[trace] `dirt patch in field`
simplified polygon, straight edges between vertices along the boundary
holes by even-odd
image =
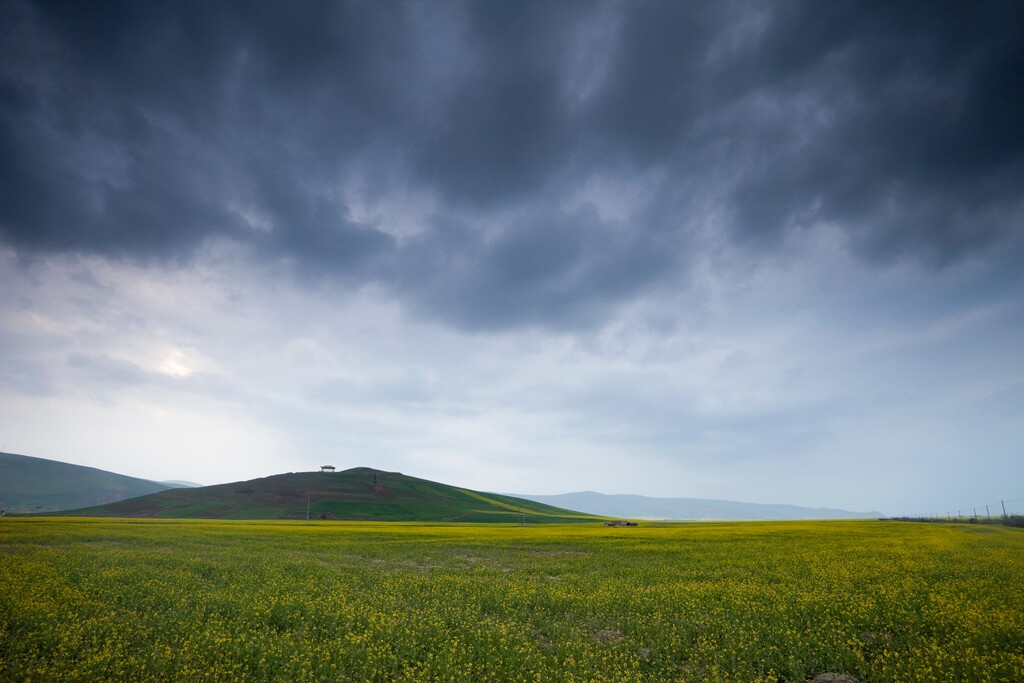
[[[891,634],[882,632],[862,632],[856,637],[865,645],[872,645],[879,644],[891,646],[895,645],[895,639]]]
[[[841,673],[826,672],[818,675],[809,681],[809,683],[859,683],[859,679],[849,674]]]
[[[528,555],[534,556],[555,557],[589,557],[592,553],[587,551],[573,550],[532,550],[525,553]]]
[[[536,641],[541,649],[547,652],[555,652],[556,647],[550,636],[539,630],[534,630],[530,632],[532,636]]]
[[[615,629],[602,629],[594,633],[594,638],[598,643],[605,644],[612,644],[621,641],[624,636],[621,632]]]
[[[857,635],[861,652],[866,659],[873,659],[881,655],[887,650],[893,650],[896,646],[896,638],[891,634],[883,632],[862,632]]]

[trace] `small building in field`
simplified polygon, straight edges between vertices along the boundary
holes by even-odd
[[[638,526],[638,523],[625,520],[611,520],[604,523],[605,527],[633,527]]]
[[[320,472],[334,472],[336,468],[332,465],[322,465],[321,468]]]

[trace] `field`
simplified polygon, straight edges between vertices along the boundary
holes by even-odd
[[[1010,528],[865,522],[686,524],[617,529],[594,525],[459,525],[131,520],[0,519],[0,681],[114,680],[229,681],[435,680],[442,681],[804,681],[826,672],[849,674],[861,681],[1021,681],[1024,673],[1024,531]]]

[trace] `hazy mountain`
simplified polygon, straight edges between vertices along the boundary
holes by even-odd
[[[625,494],[609,495],[590,491],[552,495],[510,494],[525,499],[602,516],[638,519],[691,520],[786,520],[809,519],[874,518],[883,517],[881,512],[856,512],[827,508],[811,508],[792,505],[747,503],[722,500],[687,498],[659,498]]]
[[[400,521],[445,521],[526,523],[600,521],[592,516],[532,501],[497,494],[483,493],[392,472],[387,472],[361,467],[334,473],[312,472],[282,474],[247,481],[195,488],[174,488],[150,495],[68,513],[92,516],[244,519],[303,519],[307,517],[325,519]]]
[[[0,508],[8,512],[30,512],[59,511],[109,503],[169,489],[167,485],[143,479],[118,474],[95,468],[76,465],[53,460],[3,452],[0,456]]]
[[[308,498],[312,517],[346,519],[486,521],[518,521],[523,514],[531,521],[580,521],[590,515],[635,519],[702,520],[761,520],[861,518],[882,517],[881,513],[691,498],[660,498],[623,494],[609,495],[589,491],[556,495],[486,494],[404,475],[360,467],[336,473],[291,473],[247,481],[204,487],[189,481],[155,482],[93,468],[17,454],[4,453],[0,455],[0,508],[10,512],[72,511],[107,516],[180,517],[251,519],[304,518]]]

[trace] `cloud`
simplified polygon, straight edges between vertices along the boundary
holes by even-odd
[[[905,257],[939,265],[955,263],[1019,234],[1023,208],[1015,190],[1024,178],[1020,91],[1024,42],[1016,38],[1013,5],[998,3],[864,7],[856,3],[696,4],[587,3],[423,6],[313,3],[301,7],[173,4],[154,7],[108,4],[100,11],[68,4],[7,3],[0,144],[0,238],[23,253],[80,251],[130,259],[188,259],[212,239],[235,242],[260,259],[288,263],[296,274],[388,287],[414,307],[466,327],[591,324],[610,307],[632,299],[693,259],[686,231],[705,217],[693,207],[714,205],[729,239],[775,249],[786,231],[835,224],[860,255],[885,261]],[[661,173],[667,190],[650,196],[621,220],[633,237],[623,237],[585,211],[557,210],[557,198],[578,195],[597,179]],[[359,214],[345,185],[357,177],[366,196],[428,197],[431,208],[414,243],[404,243],[378,217]]]
[[[799,35],[814,44],[816,27],[785,21],[766,38],[761,57],[781,51],[780,60],[792,80],[784,87],[768,88],[747,100],[736,116],[755,122],[763,131],[752,140],[746,158],[760,161],[749,165],[733,196],[740,226],[773,230],[825,220],[844,227],[863,254],[877,259],[908,255],[946,265],[1020,232],[1022,204],[1008,188],[1022,179],[1024,137],[1011,122],[1024,114],[1020,100],[1006,95],[1019,87],[1024,48],[995,6],[954,6],[947,12],[906,13],[905,7],[886,12],[844,12],[830,27],[829,43],[815,61],[796,70],[784,59],[785,49],[771,44],[785,35]]]
[[[179,3],[86,5],[15,0],[0,5],[0,421],[5,432],[63,447],[45,421],[75,422],[73,442],[128,457],[136,445],[89,425],[117,426],[119,410],[160,436],[160,452],[173,454],[208,442],[244,458],[231,444],[238,435],[280,471],[312,455],[357,453],[382,465],[444,478],[459,471],[482,487],[549,469],[551,482],[587,475],[578,488],[622,486],[664,495],[760,496],[762,484],[794,502],[811,485],[829,506],[858,475],[856,463],[893,463],[901,477],[937,458],[952,472],[956,451],[991,424],[991,461],[973,485],[1011,478],[1019,359],[1024,231],[1020,10],[1012,3],[635,2]],[[977,414],[994,401],[1007,408],[988,424]],[[890,501],[848,502],[850,509],[893,508]],[[222,476],[167,472],[159,476],[213,481]],[[630,474],[613,465],[625,459],[639,464]]]

